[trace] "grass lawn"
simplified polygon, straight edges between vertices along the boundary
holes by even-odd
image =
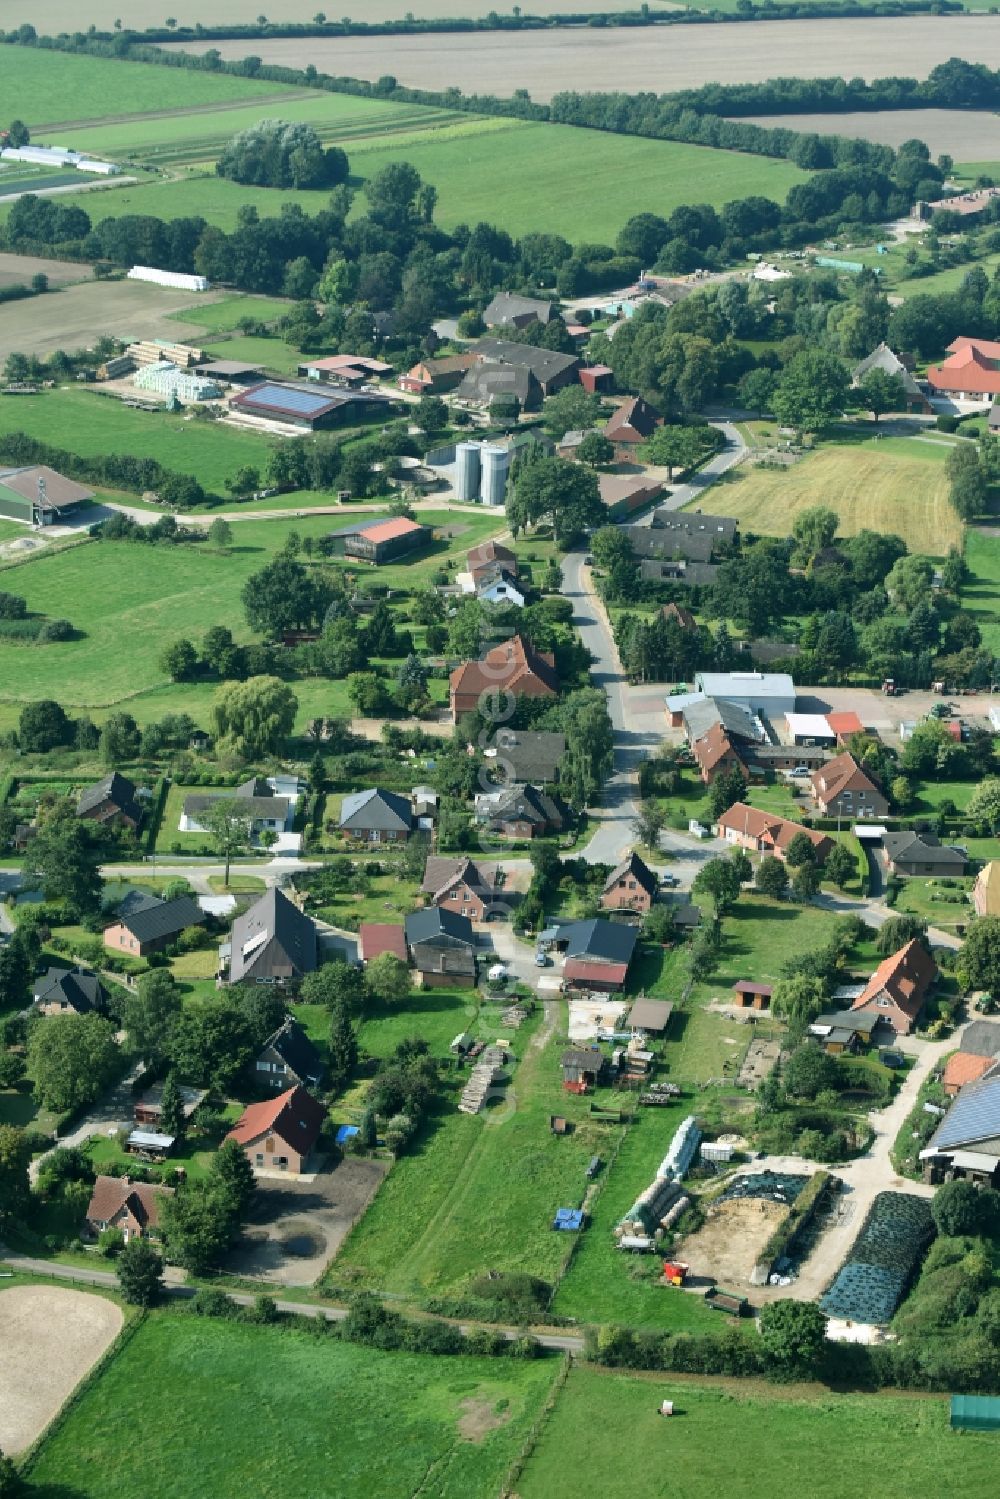
[[[583,1203],[586,1163],[595,1152],[607,1157],[617,1126],[592,1123],[588,1100],[563,1093],[558,1057],[564,1043],[555,1038],[543,1047],[527,1045],[528,1024],[513,1039],[523,1058],[515,1067],[507,1099],[475,1118],[457,1112],[457,1090],[447,1098],[440,1118],[393,1168],[371,1207],[344,1244],[329,1273],[332,1283],[378,1287],[393,1294],[416,1297],[447,1294],[487,1268],[529,1273],[554,1283],[573,1243],[569,1236],[552,1232],[550,1225],[555,1208]],[[559,1139],[550,1134],[548,1120],[552,1113],[567,1114],[577,1122],[576,1131]]]
[[[251,295],[230,295],[218,301],[200,305],[196,304],[179,316],[179,320],[197,324],[212,332],[226,332],[236,328],[243,318],[253,318],[265,323],[271,322],[285,315],[294,304],[290,301]]]
[[[216,102],[245,99],[248,103],[288,91],[275,84],[241,79],[237,77],[149,64],[73,55],[27,47],[0,47],[0,83],[6,112],[33,127],[58,122],[108,119],[123,115],[202,106]]]
[[[460,1032],[470,1030],[482,1034],[485,1028],[476,1024],[480,1009],[479,996],[475,991],[415,988],[405,1004],[388,1007],[371,1001],[359,1030],[358,1038],[361,1049],[372,1057],[387,1057],[404,1040],[417,1037],[427,1041],[433,1057],[446,1057],[451,1042]],[[329,1030],[329,1014],[324,1010],[324,1036]]]
[[[969,582],[963,586],[961,602],[962,608],[973,614],[982,633],[984,645],[995,652],[1000,651],[1000,544],[997,537],[970,526],[966,535],[965,558],[970,574]]]
[[[44,393],[24,400],[0,402],[0,437],[15,431],[63,447],[86,458],[117,453],[137,453],[155,460],[168,469],[195,475],[207,490],[224,494],[224,483],[241,465],[265,466],[272,443],[260,434],[165,411],[146,412],[124,406],[119,400],[77,386]]]
[[[606,1169],[606,1180],[590,1208],[591,1222],[560,1285],[552,1307],[556,1314],[594,1323],[619,1323],[640,1328],[667,1328],[677,1331],[722,1332],[722,1324],[699,1298],[655,1283],[661,1258],[623,1253],[614,1246],[613,1227],[653,1178],[677,1128],[692,1106],[690,1100],[669,1108],[640,1110],[612,1162]]]
[[[948,448],[914,439],[866,439],[855,443],[822,446],[785,471],[741,465],[723,478],[718,494],[719,511],[738,519],[744,529],[765,535],[790,536],[794,517],[810,506],[825,505],[839,514],[839,534],[852,535],[865,528],[901,535],[912,552],[942,557],[951,545],[961,546],[963,527],[949,500],[944,463]]]
[[[261,894],[266,888],[265,881],[253,875],[246,875],[231,871],[228,885],[223,875],[208,875],[208,883],[213,892],[220,894],[230,893],[235,894]]]
[[[169,1159],[162,1164],[144,1163],[153,1174],[161,1179],[170,1171],[179,1166],[184,1167],[190,1179],[202,1179],[207,1176],[216,1143],[196,1139],[192,1141],[186,1139],[177,1144]],[[112,1166],[125,1169],[135,1165],[135,1158],[125,1151],[119,1143],[116,1136],[93,1136],[83,1148],[98,1172],[105,1172]],[[237,1117],[240,1110],[235,1110]]]
[[[0,1125],[11,1125],[23,1129],[29,1128],[48,1134],[53,1131],[57,1116],[50,1110],[40,1107],[29,1085],[25,1083],[20,1089],[0,1090]],[[13,1013],[13,1009],[4,1013]]]
[[[954,1433],[949,1429],[947,1397],[870,1396],[771,1388],[755,1382],[691,1383],[666,1375],[651,1378],[575,1367],[517,1484],[522,1499],[577,1499],[580,1477],[578,1465],[566,1460],[569,1453],[585,1451],[588,1491],[621,1495],[626,1463],[629,1499],[662,1499],[666,1495],[698,1499],[737,1494],[746,1499],[773,1493],[776,1472],[784,1493],[802,1492],[812,1499],[852,1499],[877,1493],[883,1499],[911,1499],[915,1494],[942,1492],[942,1474],[947,1472],[947,1493],[957,1499],[976,1499],[992,1487],[1000,1446],[994,1434]],[[663,1397],[675,1401],[675,1419],[665,1422],[657,1413]]]
[[[220,332],[218,336],[210,334],[204,345],[206,356],[221,360],[236,360],[249,364],[261,366],[264,370],[287,376],[297,375],[297,368],[304,356],[278,337],[246,336],[238,333],[224,334]],[[326,495],[326,503],[330,503],[332,496]]]
[[[554,1377],[555,1361],[517,1363],[476,1358],[386,1354],[305,1333],[259,1328],[164,1311],[149,1318],[44,1445],[31,1473],[36,1492],[71,1492],[80,1499],[97,1499],[127,1484],[173,1499],[212,1492],[219,1499],[260,1499],[273,1495],[350,1495],[354,1499],[408,1499],[418,1492],[450,1499],[497,1492],[506,1469],[521,1446]],[[473,1408],[480,1417],[477,1441],[462,1433],[461,1421]],[[121,1442],[122,1428],[144,1432],[141,1443]],[[153,1418],[166,1402],[171,1412],[169,1423]],[[247,1415],[252,1411],[252,1440],[248,1440]]]
[[[404,916],[415,908],[420,882],[419,878],[408,880],[399,871],[391,871],[384,874],[365,877],[367,888],[364,893],[348,890],[339,892],[334,899],[315,905],[310,901],[309,910],[333,924],[355,932],[362,922],[401,923]]]
[[[971,877],[944,881],[939,878],[910,878],[905,880],[894,904],[894,910],[900,914],[912,914],[926,920],[930,926],[950,931],[959,925],[967,925],[975,915],[968,897],[973,882]]]

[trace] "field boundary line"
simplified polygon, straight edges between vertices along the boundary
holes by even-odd
[[[514,1488],[534,1450],[552,1413],[573,1366],[573,1357],[568,1351],[563,1357],[562,1363],[543,1405],[525,1438],[520,1451],[509,1466],[497,1499],[516,1499]]]

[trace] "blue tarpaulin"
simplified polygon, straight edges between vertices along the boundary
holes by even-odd
[[[574,1209],[562,1208],[557,1210],[553,1222],[553,1229],[564,1231],[578,1231],[583,1227],[583,1209]]]
[[[342,1145],[349,1139],[359,1134],[359,1127],[350,1125],[341,1125],[337,1130],[335,1138],[338,1145]]]

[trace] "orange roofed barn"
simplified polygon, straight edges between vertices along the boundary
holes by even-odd
[[[941,365],[928,367],[927,380],[933,390],[962,399],[981,402],[1000,393],[1000,343],[962,336],[955,339],[948,347],[948,356]]]
[[[464,713],[477,710],[482,692],[499,692],[534,698],[555,696],[559,688],[553,654],[537,652],[518,634],[489,651],[478,660],[464,662],[450,674],[451,713],[455,721]]]
[[[833,845],[832,840],[827,836],[769,812],[738,802],[728,809],[717,821],[718,832],[727,842],[751,850],[773,855],[783,860],[792,841],[798,834],[803,833],[812,843],[818,864],[824,863]]]
[[[913,939],[901,949],[884,959],[852,1006],[852,1010],[876,1010],[881,1018],[892,1024],[898,1034],[908,1034],[915,1025],[938,971],[934,960],[918,940]]]
[[[287,1172],[296,1175],[301,1174],[320,1134],[326,1113],[324,1107],[301,1086],[296,1086],[273,1098],[247,1107],[240,1119],[225,1138],[234,1140],[241,1146],[255,1171]]]

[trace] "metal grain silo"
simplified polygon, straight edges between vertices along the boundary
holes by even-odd
[[[495,444],[483,443],[481,450],[482,478],[481,483],[481,498],[485,505],[500,506],[504,504],[506,484],[511,462],[511,453],[508,447]]]
[[[460,501],[475,501],[479,498],[481,468],[479,443],[467,441],[458,443],[456,450],[456,471],[455,486],[456,498]]]

